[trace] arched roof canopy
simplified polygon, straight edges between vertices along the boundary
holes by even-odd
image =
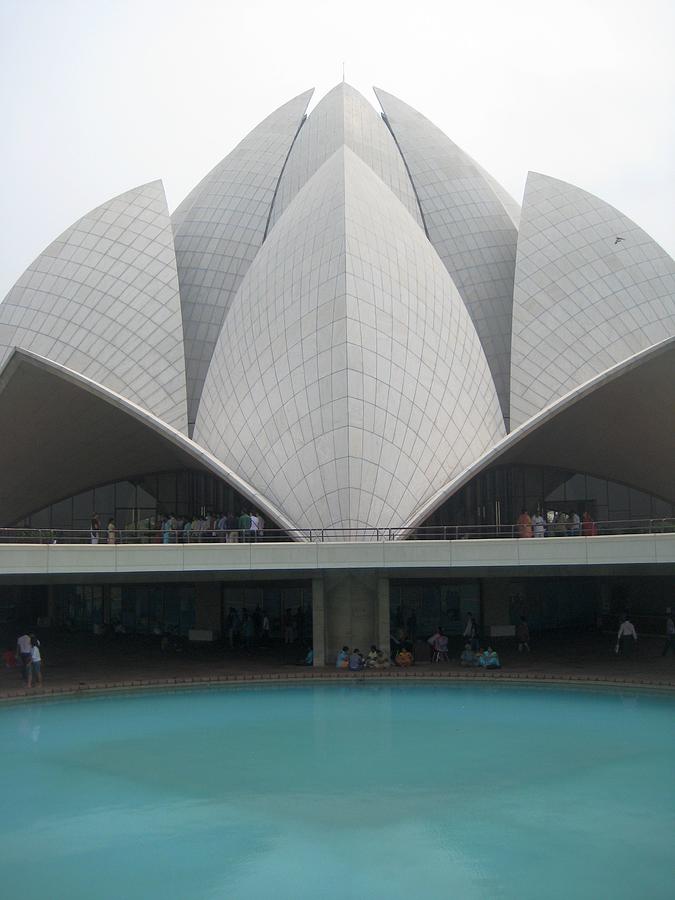
[[[219,477],[248,499],[266,518],[274,520],[281,528],[293,530],[294,524],[257,491],[178,431],[106,388],[66,368],[27,351],[16,350],[0,375],[0,419],[12,425],[11,434],[0,444],[0,526],[9,525],[38,509],[98,485],[127,478],[131,474],[185,468],[201,470]]]
[[[449,482],[404,523],[408,527],[419,525],[444,502],[478,474],[493,465],[524,464],[541,464],[590,473],[615,481],[630,484],[643,491],[675,502],[675,379],[675,339],[671,338],[636,355],[572,391],[509,435],[460,475]]]

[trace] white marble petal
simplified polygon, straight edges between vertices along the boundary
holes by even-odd
[[[526,185],[518,246],[514,292],[511,391],[512,426],[518,426],[569,391],[631,356],[675,334],[675,261],[637,225],[609,204],[570,184],[538,173],[530,173]]]
[[[172,230],[162,183],[157,180],[124,193],[86,214],[49,245],[23,274],[0,305],[0,369],[16,347],[35,352],[80,373],[129,399],[183,432],[187,427],[183,334]]]
[[[503,420],[485,356],[461,297],[429,241],[396,196],[355,153],[345,146],[334,153],[297,194],[271,232],[238,291],[213,356],[195,429],[195,439],[245,479],[299,527],[395,526],[409,516],[418,505],[504,435]]]
[[[277,221],[287,206],[306,182],[339,147],[346,145],[366,163],[390,188],[421,226],[419,206],[411,182],[392,136],[372,105],[354,88],[344,82],[339,84],[327,94],[310,114],[293,148],[282,176],[272,210],[271,225]]]
[[[272,202],[281,172],[313,91],[309,90],[289,101],[274,112],[249,133],[193,190],[174,212],[173,219],[185,338],[185,360],[190,431],[195,420],[204,380],[228,307],[248,268],[263,242]]]
[[[375,92],[403,155],[419,200],[427,233],[458,289],[470,314],[488,360],[507,425],[509,420],[509,389],[512,301],[519,207],[501,186],[477,163],[424,116],[391,94],[376,88]]]

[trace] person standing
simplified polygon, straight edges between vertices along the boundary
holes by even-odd
[[[663,650],[661,655],[665,657],[670,649],[675,657],[675,623],[673,619],[671,607],[666,608],[666,638]]]
[[[466,619],[463,635],[466,641],[470,643],[471,649],[475,652],[477,651],[479,646],[478,631],[478,627],[473,615],[469,612]]]
[[[581,527],[581,521],[576,511],[572,510],[569,516],[568,523],[568,536],[579,536]]]
[[[30,635],[25,632],[17,638],[16,657],[21,663],[21,676],[24,681],[28,681],[30,668],[32,663],[32,644]]]
[[[523,509],[517,521],[517,536],[520,538],[533,538],[532,524],[532,520],[527,510]]]
[[[582,536],[596,536],[598,533],[597,525],[590,515],[589,511],[584,511],[581,524],[581,530]]]
[[[525,616],[520,616],[520,622],[517,627],[516,633],[518,644],[518,652],[524,652],[522,651],[530,652],[530,635],[528,622]]]
[[[90,541],[91,545],[99,543],[100,526],[100,521],[97,513],[95,511],[91,517],[90,526]]]
[[[625,656],[632,656],[638,639],[636,631],[627,614],[625,614],[622,619],[618,632],[616,650]]]
[[[242,511],[238,519],[238,525],[241,537],[239,538],[243,543],[249,540],[251,525],[251,516],[246,511]]]
[[[40,646],[40,642],[33,633],[31,636],[31,663],[28,670],[28,678],[27,685],[30,689],[32,686],[34,676],[39,686],[42,686],[41,657]]]
[[[545,535],[545,521],[543,517],[539,511],[532,518],[532,523],[534,535],[535,538],[543,538]]]
[[[107,527],[107,540],[108,544],[116,544],[116,527],[114,519],[111,517],[108,522]]]

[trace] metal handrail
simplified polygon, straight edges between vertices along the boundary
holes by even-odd
[[[243,531],[238,529],[220,530],[211,528],[199,530],[171,529],[115,529],[113,544],[185,545],[190,544],[248,544],[290,542],[391,542],[405,540],[424,540],[451,541],[475,539],[488,540],[516,538],[539,540],[544,538],[595,537],[583,522],[578,526],[559,523],[546,523],[543,535],[527,534],[528,528],[517,524],[505,525],[477,525],[469,524],[343,528],[276,529],[266,528],[261,532]],[[96,533],[89,529],[2,527],[0,531],[0,544],[86,544],[104,546],[109,543],[107,529],[102,529]],[[597,521],[592,524],[599,535],[627,535],[675,533],[675,518],[651,518]]]

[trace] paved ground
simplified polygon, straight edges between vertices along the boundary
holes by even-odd
[[[131,636],[110,638],[81,635],[45,634],[42,639],[44,662],[44,685],[27,692],[17,669],[0,669],[0,699],[17,699],[28,695],[79,692],[108,688],[213,681],[267,680],[317,678],[382,677],[381,672],[351,673],[338,672],[331,666],[324,669],[307,668],[295,665],[304,653],[300,647],[260,649],[248,653],[207,645],[188,646],[180,652],[161,652],[158,640]],[[497,644],[503,666],[501,670],[488,672],[463,668],[451,657],[451,662],[431,665],[423,649],[416,666],[409,670],[388,669],[384,677],[478,677],[542,679],[649,684],[675,689],[675,656],[661,657],[663,639],[643,638],[633,659],[625,659],[614,655],[612,635],[594,634],[572,637],[564,635],[534,639],[531,654],[518,654],[515,645],[508,640]]]

